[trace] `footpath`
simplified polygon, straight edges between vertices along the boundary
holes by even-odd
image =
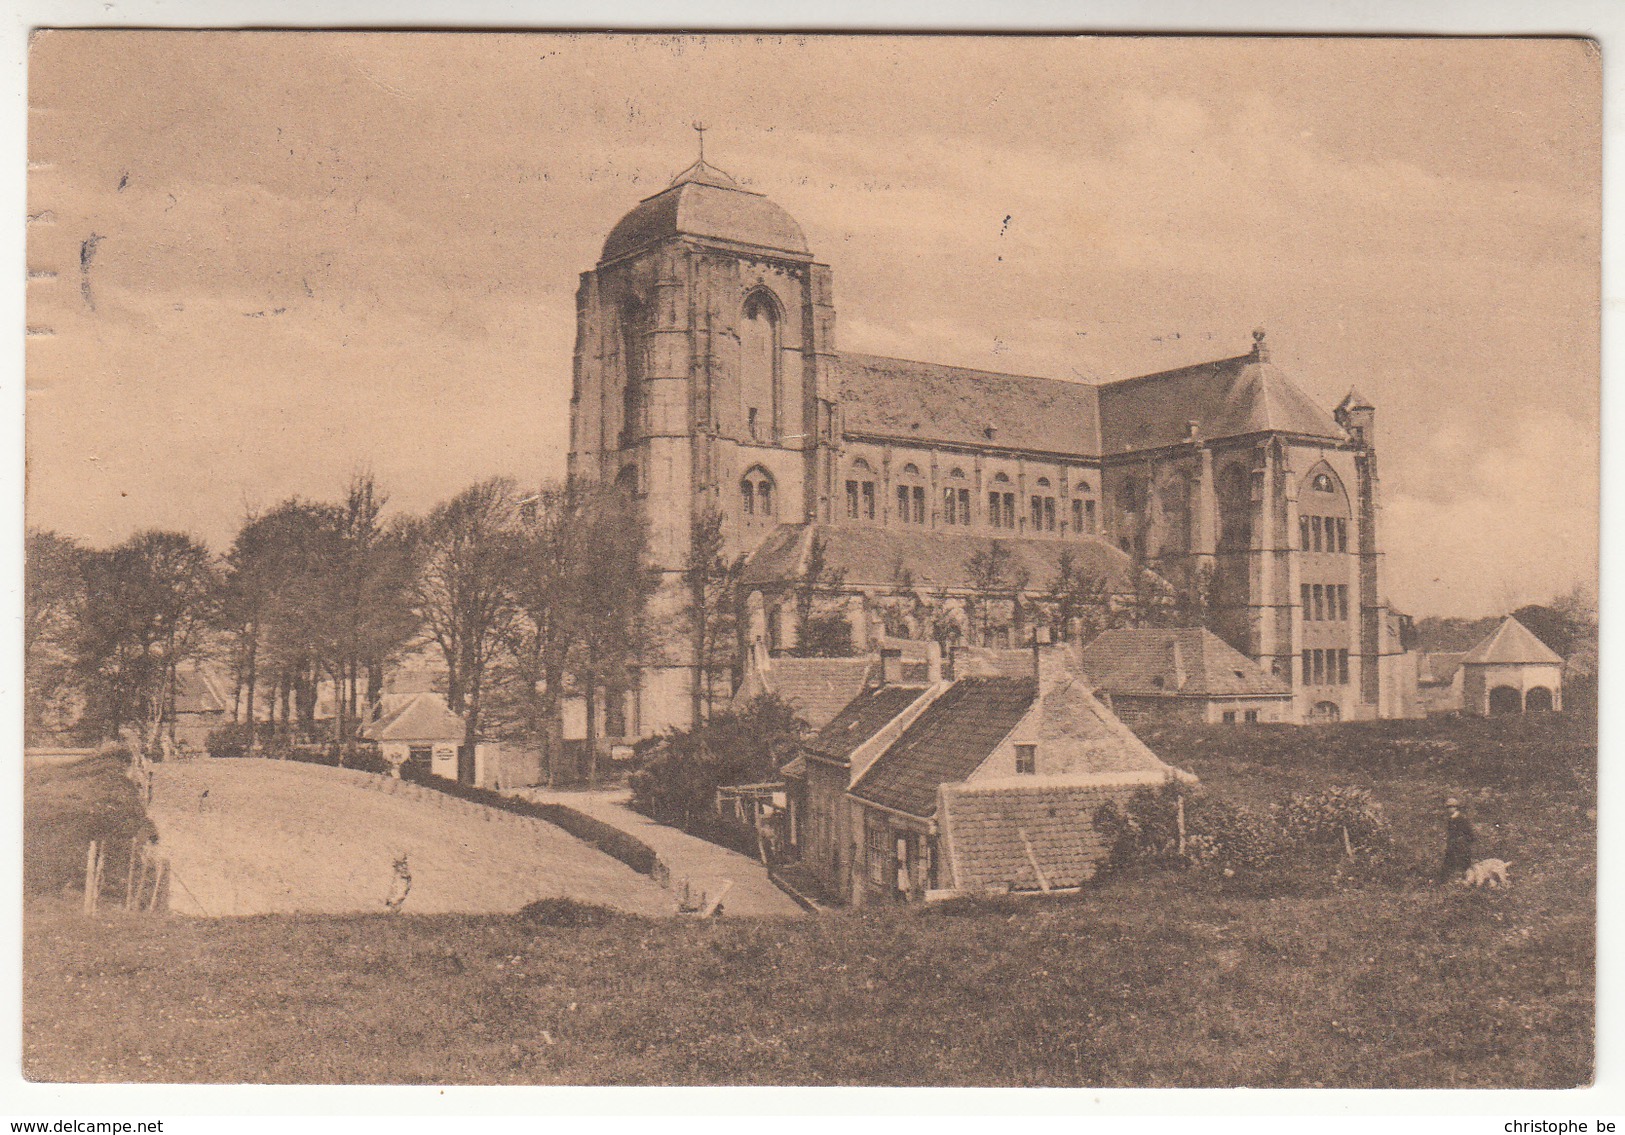
[[[560,791],[541,788],[514,790],[511,795],[536,802],[564,804],[640,839],[657,853],[669,870],[672,893],[680,892],[685,880],[691,889],[714,894],[727,882],[732,883],[723,902],[725,915],[758,918],[803,918],[805,911],[769,879],[766,868],[757,861],[639,814],[629,807],[630,791],[623,788],[587,791]]]

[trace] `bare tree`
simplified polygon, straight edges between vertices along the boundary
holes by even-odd
[[[517,617],[508,622],[505,645],[511,666],[511,685],[524,717],[525,733],[540,740],[547,763],[549,784],[557,784],[564,769],[563,709],[566,683],[573,654],[573,630],[576,620],[576,576],[581,544],[581,494],[559,486],[545,486],[521,511],[522,546],[513,584]]]
[[[745,558],[741,555],[731,560],[724,555],[725,537],[721,513],[711,507],[693,523],[688,562],[684,576],[689,592],[689,618],[698,677],[692,688],[692,721],[697,725],[708,719],[715,701],[714,678],[725,660],[736,654],[739,637],[737,579]]]
[[[573,579],[575,625],[572,636],[579,648],[574,674],[586,700],[588,781],[595,784],[600,743],[599,690],[625,684],[629,664],[648,646],[645,610],[659,579],[644,563],[648,528],[638,504],[618,488],[604,485],[584,492],[580,513],[581,536]]]
[[[511,479],[497,477],[475,484],[432,510],[421,530],[421,565],[414,591],[414,609],[419,622],[440,649],[448,671],[448,708],[465,718],[465,744],[470,752],[477,741],[487,671],[511,632],[510,624],[516,613],[513,581],[522,562],[524,544],[519,527],[519,496]]]

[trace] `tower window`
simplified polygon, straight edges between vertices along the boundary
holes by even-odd
[[[775,513],[774,484],[772,476],[760,466],[753,466],[742,478],[740,484],[741,513],[747,522],[771,523]]]
[[[741,355],[740,377],[742,400],[746,408],[748,436],[753,441],[778,442],[780,394],[780,322],[777,303],[767,291],[756,290],[747,297],[743,306],[739,343]]]

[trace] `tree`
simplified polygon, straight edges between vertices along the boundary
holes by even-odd
[[[845,570],[829,563],[827,540],[815,534],[793,596],[797,617],[797,643],[795,654],[806,657],[834,657],[851,655],[852,649],[850,626],[841,613],[822,610],[820,605],[829,597],[839,593],[845,578]]]
[[[616,486],[596,486],[583,492],[578,523],[580,527],[572,584],[573,638],[578,647],[575,675],[586,702],[586,740],[589,784],[595,783],[600,744],[599,690],[605,688],[624,688],[630,662],[642,653],[647,643],[646,608],[658,585],[658,576],[644,565],[648,526],[636,501]]]
[[[984,646],[992,640],[993,604],[1013,594],[1012,583],[1017,592],[1026,582],[1012,577],[1013,555],[1003,540],[993,539],[985,550],[972,554],[965,563],[971,589],[966,601],[971,627],[980,629],[980,637]]]
[[[563,707],[566,678],[572,660],[581,538],[581,493],[557,486],[545,486],[521,510],[521,546],[513,588],[516,617],[507,623],[505,646],[509,670],[504,681],[492,691],[516,706],[523,733],[540,742],[547,762],[549,784],[557,783],[564,766]]]
[[[1088,570],[1079,562],[1073,549],[1065,547],[1059,557],[1056,575],[1044,597],[1053,611],[1055,636],[1061,641],[1088,642],[1106,628],[1110,609],[1110,587],[1107,577]]]
[[[477,741],[487,672],[505,640],[511,637],[511,622],[517,612],[512,583],[521,566],[524,543],[519,527],[519,500],[513,481],[499,476],[471,486],[431,511],[420,530],[421,566],[413,591],[413,609],[419,622],[440,649],[447,669],[447,706],[465,719],[464,744],[471,750]]]
[[[112,737],[125,725],[136,724],[144,747],[156,746],[163,723],[167,720],[173,742],[176,671],[181,662],[197,656],[216,595],[217,573],[208,548],[183,533],[150,530],[138,533],[111,551],[90,553],[85,561],[86,598],[75,660],[93,707],[94,726],[102,736]]]
[[[25,729],[29,737],[63,732],[70,723],[74,684],[73,649],[75,628],[81,619],[85,597],[83,573],[86,550],[75,541],[48,530],[30,529],[26,536],[24,573]]]
[[[690,549],[683,579],[688,589],[688,611],[697,675],[692,691],[691,720],[697,724],[707,719],[714,704],[714,676],[736,652],[739,637],[737,580],[745,557],[726,558],[722,515],[714,508],[707,508],[695,521],[691,529]]]

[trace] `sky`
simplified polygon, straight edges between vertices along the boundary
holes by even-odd
[[[710,162],[787,208],[833,271],[839,348],[1003,371],[1100,382],[1243,353],[1266,327],[1273,361],[1328,410],[1353,386],[1375,402],[1389,599],[1408,613],[1482,615],[1544,600],[1597,577],[1601,78],[1599,55],[1581,40],[620,36],[174,32],[42,32],[30,52],[27,521],[103,547],[147,526],[188,530],[223,552],[245,513],[291,496],[334,499],[357,470],[371,470],[399,509],[418,513],[486,475],[541,481],[564,472],[576,284],[616,220],[693,160],[700,120]]]

